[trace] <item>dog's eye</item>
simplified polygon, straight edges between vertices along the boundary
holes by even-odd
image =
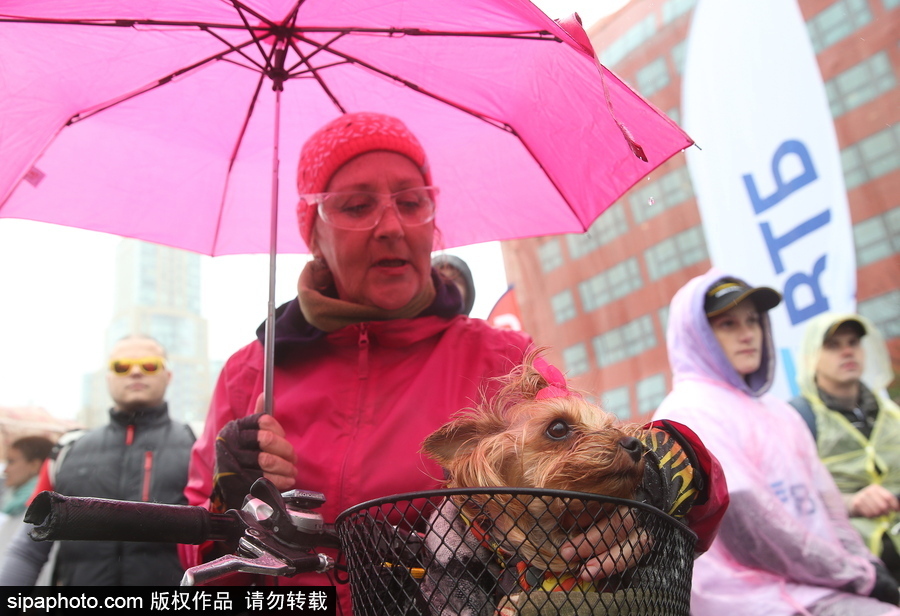
[[[571,430],[569,424],[562,420],[555,420],[550,423],[545,432],[548,437],[554,440],[561,440],[566,438],[569,434]]]

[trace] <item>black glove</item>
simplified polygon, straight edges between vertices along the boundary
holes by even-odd
[[[869,596],[883,602],[895,605],[900,604],[900,591],[897,580],[892,576],[884,565],[879,561],[873,561],[876,576],[875,580],[875,584]]]
[[[253,483],[264,475],[258,460],[260,449],[258,438],[260,414],[255,414],[228,422],[220,431],[215,441],[215,465],[213,477],[213,487],[211,495],[211,511],[220,513],[230,509],[240,509]]]

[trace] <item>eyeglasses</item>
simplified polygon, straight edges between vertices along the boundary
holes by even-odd
[[[156,356],[140,358],[126,358],[109,361],[109,370],[117,375],[124,376],[129,374],[136,365],[142,373],[149,375],[154,374],[165,368],[166,363],[164,358]]]
[[[408,189],[391,194],[360,191],[354,192],[339,192],[308,194],[301,196],[308,201],[316,203],[319,217],[328,224],[334,227],[347,230],[367,230],[375,228],[381,220],[389,204],[393,206],[402,225],[407,227],[424,225],[435,218],[435,202],[438,191],[437,187],[427,186]]]

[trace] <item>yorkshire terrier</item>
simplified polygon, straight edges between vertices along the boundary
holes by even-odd
[[[569,389],[562,374],[534,352],[507,379],[497,395],[434,432],[424,441],[423,451],[445,468],[447,488],[492,488],[515,487],[574,491],[645,502],[681,518],[695,502],[702,473],[696,473],[690,445],[686,449],[666,430],[618,423],[616,418]],[[635,527],[624,522],[628,509],[599,500],[503,494],[475,494],[450,497],[431,515],[424,542],[432,558],[420,589],[434,616],[516,614],[515,597],[533,588],[548,588],[548,579],[555,579],[556,589],[586,589],[585,573],[560,555],[559,548],[566,542],[583,536],[592,526],[603,531],[604,541],[622,541]],[[641,557],[639,548],[630,557],[635,561]],[[607,580],[602,588],[609,589],[612,582]]]

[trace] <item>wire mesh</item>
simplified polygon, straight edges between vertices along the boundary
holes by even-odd
[[[627,500],[574,492],[517,488],[480,488],[418,492],[370,501],[341,513],[336,522],[349,573],[355,614],[368,616],[533,615],[603,615],[688,616],[695,535],[683,524],[651,506]],[[605,555],[606,570],[618,572],[583,583],[579,578],[583,563],[566,561],[559,556],[560,544],[575,537],[590,543],[585,553]]]

